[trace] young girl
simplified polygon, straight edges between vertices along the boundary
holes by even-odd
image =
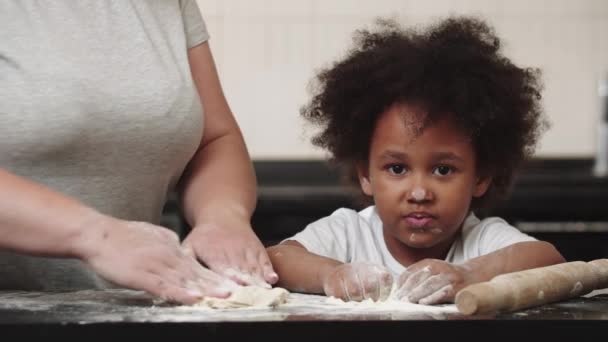
[[[343,208],[309,225],[301,232],[269,250],[269,254],[280,279],[279,285],[294,291],[325,294],[348,300],[384,300],[391,294],[398,299],[423,304],[451,302],[460,289],[473,283],[489,280],[496,275],[563,262],[563,258],[553,246],[522,233],[498,217],[478,219],[474,213],[506,195],[516,170],[523,160],[531,155],[544,123],[540,106],[540,87],[537,70],[519,68],[501,54],[499,39],[482,20],[464,17],[447,19],[423,31],[403,30],[394,21],[381,21],[379,31],[360,30],[355,40],[357,44],[346,58],[320,73],[313,100],[301,111],[305,118],[321,127],[322,131],[313,139],[313,143],[328,150],[333,160],[374,204],[359,212]]]

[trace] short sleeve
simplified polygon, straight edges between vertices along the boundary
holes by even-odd
[[[208,40],[209,38],[209,34],[205,23],[196,0],[180,0],[180,4],[186,37],[187,47],[191,48],[200,44]]]
[[[287,240],[293,240],[298,242],[304,246],[309,252],[336,260],[343,262],[350,262],[349,258],[348,241],[349,241],[348,230],[352,220],[350,216],[358,214],[356,212],[345,209],[338,209],[329,216],[320,219],[310,224],[302,231]]]
[[[479,255],[483,255],[488,254],[497,250],[520,242],[533,241],[538,241],[533,237],[528,235],[520,231],[516,228],[510,225],[505,221],[499,218],[490,218],[488,219],[484,219],[480,225],[472,232],[471,236],[477,236],[477,247]]]

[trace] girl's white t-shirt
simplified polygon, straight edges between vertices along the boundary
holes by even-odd
[[[386,245],[383,234],[383,225],[374,205],[359,212],[345,208],[338,209],[329,216],[320,219],[310,224],[302,231],[287,240],[293,240],[299,242],[310,252],[346,263],[359,262],[370,262],[383,265],[394,275],[400,274],[407,269],[395,259],[389,251]],[[455,263],[462,263],[470,259],[478,257],[519,242],[538,240],[520,231],[499,217],[491,217],[480,220],[472,212],[465,220],[460,234],[452,245],[444,261]]]

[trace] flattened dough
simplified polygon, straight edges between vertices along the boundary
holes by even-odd
[[[206,297],[195,305],[218,309],[252,307],[274,307],[286,302],[289,294],[287,290],[278,287],[270,289],[268,289],[256,286],[244,286],[237,289],[227,298],[220,298]]]

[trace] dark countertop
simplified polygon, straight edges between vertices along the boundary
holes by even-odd
[[[575,337],[581,334],[605,333],[608,329],[608,293],[601,291],[592,293],[587,296],[510,313],[480,316],[463,316],[453,308],[442,312],[404,312],[391,310],[353,309],[339,309],[316,305],[314,300],[308,304],[299,303],[273,309],[238,309],[213,311],[206,309],[165,305],[157,303],[141,292],[125,290],[53,293],[0,292],[0,335],[5,336],[13,334],[25,337],[63,338],[70,337],[84,338],[139,337],[193,337],[197,339],[256,336],[273,339],[297,338],[308,339],[340,334],[344,337],[375,338],[408,332],[408,336],[432,337],[436,336],[465,337],[469,340],[475,336],[487,338],[488,334],[512,337],[525,337],[532,333],[541,333],[546,337]]]

